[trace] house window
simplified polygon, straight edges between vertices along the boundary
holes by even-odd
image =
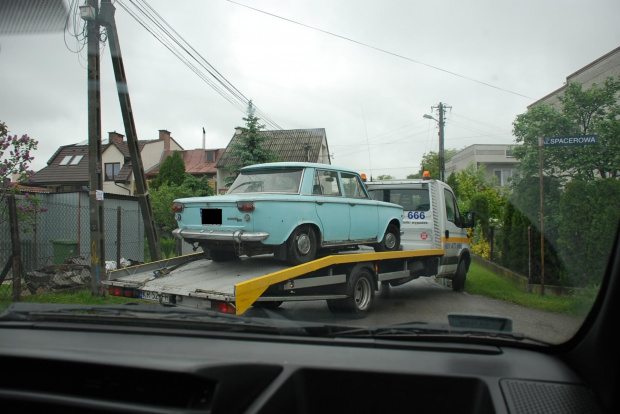
[[[511,176],[512,175],[510,170],[495,170],[494,173],[498,178],[499,185],[503,187],[504,186],[508,183],[508,180]]]
[[[58,164],[62,166],[68,165],[68,164],[73,157],[72,155],[68,155],[70,156],[65,156],[61,162]]]
[[[511,147],[510,149],[506,149],[505,152],[505,156],[508,157],[514,157],[513,149]]]
[[[118,174],[120,170],[120,163],[106,163],[105,166],[105,181],[113,181],[116,177]]]
[[[83,158],[85,156],[81,155],[78,155],[71,161],[70,165],[78,165]]]
[[[215,160],[215,153],[211,151],[210,151],[206,153],[206,162],[214,162]]]

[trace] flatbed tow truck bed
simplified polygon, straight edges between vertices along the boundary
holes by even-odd
[[[372,249],[326,256],[307,263],[292,267],[270,255],[240,258],[232,261],[216,262],[204,258],[202,252],[110,271],[107,280],[101,283],[107,287],[109,295],[137,298],[157,302],[161,304],[204,309],[213,309],[221,312],[241,314],[256,302],[266,307],[275,307],[285,301],[316,300],[328,300],[331,309],[356,311],[356,307],[364,306],[359,311],[366,313],[370,308],[374,294],[370,295],[370,302],[355,297],[362,287],[376,290],[381,282],[401,284],[421,276],[430,276],[435,274],[441,256],[445,253],[443,249],[425,249],[375,253]],[[362,279],[361,287],[357,279]]]

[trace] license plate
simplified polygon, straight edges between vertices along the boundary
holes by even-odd
[[[168,304],[171,303],[170,296],[171,295],[165,294],[159,294],[158,292],[148,291],[140,291],[140,298],[146,300],[159,302]]]
[[[201,223],[204,225],[222,225],[222,209],[206,209],[202,208],[201,211]]]

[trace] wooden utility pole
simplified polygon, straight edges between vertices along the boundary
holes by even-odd
[[[151,260],[158,260],[162,258],[154,219],[138,144],[138,139],[131,106],[118,35],[114,19],[115,9],[110,0],[102,0],[101,7],[100,22],[106,26],[113,66],[124,125],[136,188],[135,194],[138,198],[145,226],[145,231],[149,246]]]
[[[88,0],[88,6],[94,8],[95,19],[87,21],[88,78],[88,121],[89,163],[89,192],[91,259],[91,294],[100,296],[100,273],[105,270],[105,239],[102,167],[101,162],[101,110],[100,87],[100,53],[99,49],[100,27],[97,19],[98,13],[98,0]]]

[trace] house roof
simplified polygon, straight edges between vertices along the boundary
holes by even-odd
[[[36,186],[58,184],[82,184],[87,185],[89,181],[89,158],[87,145],[67,145],[59,148],[50,159],[47,163],[47,166],[35,173],[29,185]],[[69,161],[64,164],[63,161]]]
[[[267,131],[261,131],[267,138],[264,143],[264,149],[273,151],[279,156],[279,161],[290,162],[305,162],[309,161],[314,162],[318,161],[322,143],[326,140],[326,133],[324,128],[317,128],[315,129],[279,130]],[[217,168],[224,168],[232,165],[236,165],[237,158],[233,155],[232,146],[241,139],[242,134],[235,133],[216,165]]]
[[[566,81],[563,86],[560,87],[527,106],[528,109],[530,109],[534,106],[546,100],[552,96],[556,95],[563,91],[571,81],[575,77],[587,70],[593,67],[606,59],[620,52],[620,47],[618,47],[581,68],[566,77]]]
[[[178,151],[181,155],[185,164],[186,172],[193,175],[199,175],[214,174],[217,172],[216,167],[216,163],[224,151],[224,149],[196,149],[192,150],[188,150]],[[162,157],[162,161],[147,172],[148,177],[156,176],[163,161],[167,156],[171,156],[174,152],[172,149],[168,151],[165,151]],[[207,162],[207,152],[215,152],[214,162]]]

